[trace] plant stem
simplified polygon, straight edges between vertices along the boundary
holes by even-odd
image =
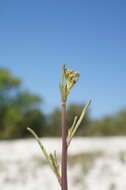
[[[62,155],[61,170],[61,190],[68,190],[67,179],[67,131],[68,133],[66,122],[66,102],[64,103],[62,103],[62,107],[61,118],[61,122],[62,138]]]

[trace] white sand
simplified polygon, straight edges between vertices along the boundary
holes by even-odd
[[[68,170],[69,184],[70,190],[126,190],[126,137],[110,137],[108,138],[78,138],[74,139],[69,149],[69,154],[72,155],[87,152],[85,153],[94,152],[103,152],[104,155],[96,159],[91,168],[85,176],[82,171],[82,167],[79,163],[74,166]],[[42,153],[35,140],[31,139],[26,140],[8,141],[1,141],[0,144],[0,190],[46,190],[49,188],[52,190],[60,190],[54,175],[48,165],[41,165],[41,163],[38,165],[35,158],[41,157]],[[60,155],[61,149],[61,143],[60,139],[43,138],[42,141],[45,146],[49,152],[53,152],[55,149]],[[122,162],[117,155],[122,154],[119,152],[123,152]],[[74,183],[76,178],[82,179],[78,183]]]

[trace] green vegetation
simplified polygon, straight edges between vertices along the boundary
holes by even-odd
[[[0,69],[0,137],[1,139],[18,138],[25,137],[29,135],[26,131],[26,126],[30,125],[36,131],[42,136],[43,134],[43,130],[45,123],[45,117],[39,107],[40,102],[42,101],[40,97],[36,95],[30,93],[30,92],[22,90],[21,85],[21,80],[18,78],[12,75],[11,72],[5,69]]]
[[[0,71],[0,139],[24,138],[30,136],[30,135],[26,129],[27,125],[34,130],[40,136],[60,136],[61,133],[60,128],[60,119],[61,111],[59,108],[55,108],[49,115],[45,115],[40,107],[42,105],[43,101],[39,96],[28,91],[25,91],[22,87],[22,81],[18,77],[14,76],[9,70],[1,68]],[[78,130],[76,135],[81,136],[107,136],[126,135],[126,108],[111,116],[107,116],[98,120],[92,119],[90,115],[90,110],[86,113],[84,122],[83,120]],[[72,126],[73,119],[76,115],[80,115],[83,108],[82,104],[73,103],[68,105],[67,114],[69,115],[68,122],[68,126]]]

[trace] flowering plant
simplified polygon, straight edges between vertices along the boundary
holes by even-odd
[[[79,118],[76,115],[75,118],[74,118],[72,126],[68,129],[66,119],[66,108],[67,98],[72,88],[76,83],[78,80],[80,75],[78,72],[68,69],[65,68],[65,65],[63,65],[62,70],[62,75],[60,83],[61,101],[62,110],[61,113],[61,121],[62,139],[62,150],[61,167],[59,166],[56,152],[55,150],[52,154],[51,152],[49,155],[44,146],[37,135],[31,128],[27,128],[32,135],[34,136],[38,143],[44,155],[55,175],[61,187],[61,190],[68,190],[67,175],[67,156],[68,148],[70,144],[72,139],[81,123],[84,118],[86,112],[88,107],[91,102],[91,100],[86,103],[88,104],[85,105]]]

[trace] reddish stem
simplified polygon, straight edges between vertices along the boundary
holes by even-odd
[[[64,104],[66,103],[62,104],[61,120],[62,138],[62,156],[61,171],[61,190],[68,190],[67,181],[67,140],[66,142],[67,137],[67,133],[68,129],[67,131],[66,120],[66,104]]]

